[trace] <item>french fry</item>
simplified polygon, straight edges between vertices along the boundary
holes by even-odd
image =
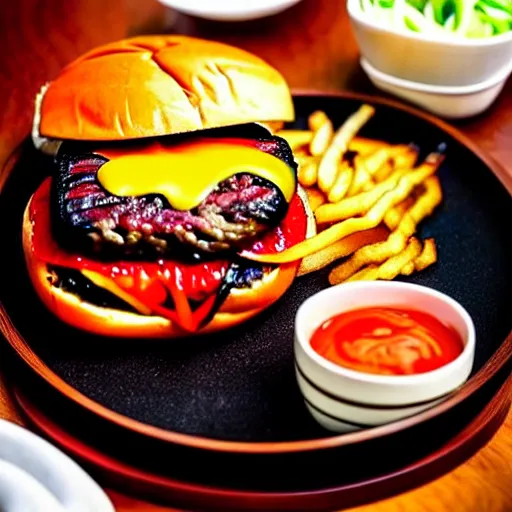
[[[415,166],[417,162],[418,156],[419,151],[417,147],[409,145],[405,151],[399,152],[392,155],[392,159],[393,159],[396,167],[402,167],[411,168]]]
[[[361,190],[361,192],[367,192],[371,190],[376,184],[371,177],[363,183]]]
[[[431,215],[434,209],[441,203],[443,195],[438,176],[431,176],[426,179],[424,183],[425,191],[414,204],[407,213],[411,216],[415,223],[419,223],[424,217]]]
[[[354,177],[348,190],[346,194],[347,197],[351,197],[357,194],[366,189],[368,192],[374,184],[373,180],[364,162],[361,158],[357,157],[354,160],[355,171],[354,172]]]
[[[325,204],[314,213],[319,224],[330,222],[334,222],[349,218],[356,215],[365,213],[387,192],[393,189],[404,177],[411,173],[420,178],[418,185],[424,181],[436,171],[442,159],[426,159],[424,163],[411,171],[404,169],[396,169],[387,179],[373,187],[370,191],[361,193],[356,196],[349,197],[335,204]],[[436,207],[441,198],[441,188],[438,180],[434,180],[428,182],[431,192],[426,197],[427,204],[433,203],[432,209]],[[422,202],[417,208],[417,212],[422,212],[424,206]],[[432,198],[437,198],[434,202]]]
[[[423,270],[437,261],[437,250],[434,238],[429,238],[424,240],[423,249],[421,253],[414,261],[414,266],[416,271],[421,271]]]
[[[321,125],[330,120],[324,111],[318,110],[312,113],[308,118],[308,125],[309,129],[313,132],[317,131]]]
[[[354,171],[348,161],[344,161],[340,164],[336,180],[334,183],[328,194],[328,199],[330,203],[335,203],[342,200],[345,196],[350,186],[354,176]]]
[[[270,263],[284,263],[299,260],[336,242],[353,233],[375,227],[382,221],[387,211],[408,197],[412,190],[435,172],[439,165],[445,157],[439,153],[429,155],[425,162],[432,165],[422,165],[404,175],[395,188],[385,193],[364,216],[347,219],[335,224],[313,236],[279,253],[267,254],[257,254],[247,250],[241,252],[241,256],[251,260]]]
[[[355,152],[364,157],[380,149],[384,148],[388,148],[390,145],[384,141],[378,140],[359,137],[355,137],[349,142],[348,147],[349,150]]]
[[[300,150],[299,150],[295,152],[294,156],[296,161],[299,168],[307,163],[312,160],[314,160],[314,157],[310,155],[310,154]]]
[[[301,150],[299,150],[294,153],[294,157],[295,161],[297,164],[297,178],[300,183],[300,176],[301,168],[302,168],[307,165],[310,161],[314,159],[314,157],[313,157],[307,153]]]
[[[384,217],[383,221],[386,226],[392,231],[396,229],[403,217],[407,210],[414,204],[415,200],[412,194],[403,201],[388,211]]]
[[[418,238],[412,236],[405,249],[400,253],[394,256],[382,264],[378,269],[378,279],[385,280],[390,280],[399,275],[401,269],[408,263],[415,260],[420,254],[422,249],[422,245]]]
[[[368,230],[357,232],[323,249],[304,258],[301,262],[298,273],[299,276],[320,270],[337,260],[351,254],[360,248],[369,244],[373,244],[386,239],[389,232],[382,225]]]
[[[338,165],[342,157],[348,148],[348,144],[362,127],[374,114],[375,110],[372,106],[364,104],[344,122],[340,128],[335,133],[329,146],[324,153],[320,161],[318,173],[318,186],[324,193],[328,193],[334,183],[336,177]]]
[[[351,186],[346,195],[347,197],[351,197],[363,192],[368,192],[374,188],[375,184],[370,174],[367,172],[365,167],[356,168],[353,180]]]
[[[373,177],[384,167],[388,167],[389,169],[384,179],[388,177],[393,172],[391,155],[393,151],[393,147],[388,146],[380,149],[366,157],[356,156],[355,160],[356,176],[351,187],[347,193],[348,198],[349,197],[356,195],[362,191],[370,191],[377,181]],[[383,179],[378,181],[384,181]]]
[[[415,272],[415,266],[414,261],[410,261],[403,267],[400,273],[402,274],[400,275],[408,276]]]
[[[396,159],[404,157],[405,158],[411,158],[411,155],[418,155],[418,149],[415,145],[409,144],[391,144],[389,150],[389,154],[390,158]]]
[[[309,146],[309,150],[312,156],[317,156],[322,155],[327,149],[333,136],[334,129],[332,123],[329,118],[325,117],[325,119],[315,129]]]
[[[387,148],[388,160],[387,158],[381,166],[377,169],[373,168],[371,173],[373,180],[377,183],[383,181],[397,168],[408,168],[406,169],[414,168],[416,164],[418,155],[418,150],[415,146],[407,145],[396,145]]]
[[[388,179],[381,183],[376,185],[370,190],[351,197],[348,197],[336,203],[330,203],[323,205],[316,210],[315,215],[318,224],[336,222],[366,213],[385,193],[392,190],[396,187],[400,180],[407,172],[405,169],[397,169]]]
[[[379,264],[387,260],[392,256],[401,252],[405,247],[408,237],[399,231],[395,231],[384,241],[364,246],[359,249],[348,259],[332,270],[329,275],[329,281],[331,284],[340,283],[345,281],[358,272],[362,268],[369,264]]]
[[[391,158],[392,152],[392,148],[388,147],[380,149],[374,153],[364,158],[359,156],[355,159],[360,161],[361,165],[365,167],[367,172],[372,176]]]
[[[403,215],[395,230],[390,234],[386,241],[362,247],[355,252],[351,257],[332,270],[329,276],[329,282],[334,283],[343,282],[367,264],[379,264],[399,253],[405,248],[407,241],[415,232],[418,224],[426,217],[431,214],[434,208],[440,203],[442,196],[439,181],[435,175],[426,179],[424,193],[416,201]],[[427,262],[432,259],[432,248],[428,247],[430,251],[424,256]],[[400,204],[402,208],[407,199]]]
[[[332,150],[328,149],[321,157],[319,167],[317,183],[319,188],[325,193],[328,194],[334,183],[336,178],[339,164],[341,160],[341,154],[337,154]]]
[[[379,183],[383,181],[389,177],[390,175],[395,169],[396,168],[392,159],[390,159],[383,164],[380,169],[377,170],[373,176],[373,180],[375,183]]]
[[[378,265],[371,265],[363,269],[358,272],[345,281],[346,282],[353,281],[376,280],[378,275]]]
[[[379,266],[373,267],[369,269],[364,269],[351,276],[346,282],[361,280],[391,280],[398,276],[403,268],[409,263],[413,261],[420,255],[422,248],[422,244],[416,237],[412,237],[403,251],[390,258]],[[331,281],[331,284],[338,284]]]
[[[304,163],[300,164],[298,170],[298,180],[300,184],[304,187],[309,187],[314,186],[317,180],[318,166],[317,162],[314,158],[304,159]]]
[[[327,199],[323,193],[318,188],[314,187],[304,187],[307,194],[309,205],[312,211],[315,212],[316,209],[327,201]]]

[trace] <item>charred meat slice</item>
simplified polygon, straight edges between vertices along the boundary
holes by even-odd
[[[132,313],[138,313],[132,306],[109,291],[96,285],[86,277],[79,271],[74,269],[57,266],[47,266],[52,275],[52,286],[77,296],[82,300],[88,303],[101,307],[115,309]]]
[[[246,242],[279,223],[287,212],[287,202],[278,188],[268,181],[243,171],[220,183],[199,206],[189,211],[173,210],[164,197],[157,195],[148,195],[141,197],[121,197],[110,194],[102,188],[97,179],[97,171],[107,160],[100,156],[89,153],[69,154],[64,150],[58,156],[59,171],[53,181],[52,197],[54,236],[65,247],[108,258],[135,258],[152,259],[164,257],[200,257],[206,254],[218,253],[240,248]],[[286,142],[278,136],[255,141],[256,147],[281,159],[290,166],[290,172],[296,172],[296,167],[291,150]]]

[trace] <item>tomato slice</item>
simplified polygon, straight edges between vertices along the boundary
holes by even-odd
[[[259,254],[272,254],[281,252],[298,243],[305,239],[307,227],[307,218],[304,205],[297,192],[292,199],[289,205],[287,214],[279,226],[267,232],[250,247],[244,249],[248,252]]]

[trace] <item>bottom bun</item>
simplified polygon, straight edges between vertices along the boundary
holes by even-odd
[[[129,338],[169,338],[189,336],[196,334],[210,333],[230,328],[246,321],[266,309],[280,298],[292,284],[296,276],[300,262],[283,265],[266,274],[250,288],[233,290],[208,325],[195,334],[182,329],[172,321],[160,316],[151,316],[98,306],[85,301],[75,294],[65,291],[52,285],[52,273],[48,269],[47,263],[36,256],[33,249],[32,240],[33,229],[29,213],[30,201],[25,211],[23,222],[23,246],[28,272],[37,294],[48,309],[62,321],[76,328],[101,336]]]

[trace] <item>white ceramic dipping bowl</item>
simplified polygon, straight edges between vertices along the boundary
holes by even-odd
[[[225,0],[221,1],[217,0],[158,0],[163,4],[186,14],[200,18],[218,21],[245,21],[274,15],[292,6],[301,0]]]
[[[297,381],[308,409],[316,421],[329,430],[342,433],[373,427],[398,420],[418,413],[435,405],[446,398],[448,394],[464,383],[470,375],[473,366],[475,346],[475,328],[470,315],[459,303],[445,294],[424,286],[395,281],[363,281],[332,286],[310,297],[300,306],[296,314],[294,351]],[[392,306],[418,310],[429,313],[444,323],[453,327],[460,335],[464,343],[464,350],[455,360],[433,371],[412,375],[385,375],[364,373],[342,367],[322,357],[310,346],[310,339],[317,328],[330,318],[345,311],[373,306]]]
[[[472,85],[484,82],[512,63],[512,31],[492,37],[475,39],[462,38],[455,40],[446,38],[442,40],[435,36],[409,31],[386,27],[374,21],[361,9],[360,0],[347,0],[347,9],[352,28],[362,56],[374,67],[384,73],[410,81],[433,85],[450,86],[459,86]]]

